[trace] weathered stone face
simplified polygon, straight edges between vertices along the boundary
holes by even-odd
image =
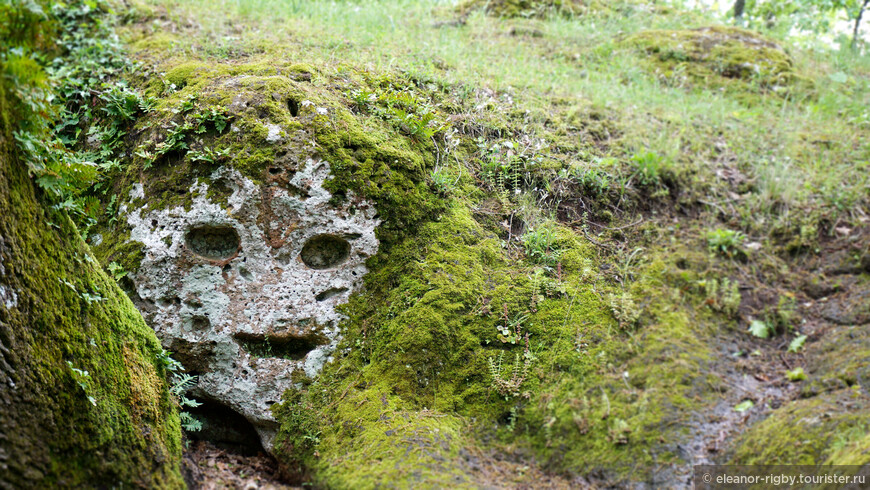
[[[193,396],[227,406],[252,422],[267,450],[276,429],[269,407],[280,400],[283,392],[294,384],[290,375],[298,369],[313,377],[329,357],[337,341],[340,316],[334,308],[360,286],[367,270],[363,262],[379,249],[374,231],[379,222],[373,204],[350,196],[339,205],[330,202],[331,194],[322,187],[330,171],[328,163],[310,158],[296,168],[287,164],[270,168],[264,183],[259,186],[230,167],[220,167],[211,176],[211,183],[197,182],[190,190],[194,196],[192,205],[151,211],[147,204],[127,214],[132,240],[144,243],[145,257],[132,277],[141,310],[164,344],[200,380]],[[209,185],[231,190],[229,197],[221,203],[209,199]],[[134,185],[130,198],[136,200],[145,197],[142,185]]]

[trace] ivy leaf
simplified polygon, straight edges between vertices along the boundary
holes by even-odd
[[[734,407],[734,411],[739,412],[744,412],[750,409],[754,406],[754,402],[748,399],[738,404]]]
[[[806,340],[807,340],[807,335],[801,335],[794,338],[790,343],[788,348],[788,352],[796,353],[802,349]]]
[[[770,334],[770,329],[768,325],[764,322],[759,320],[753,320],[750,324],[749,328],[749,332],[756,337],[765,339],[769,338]]]
[[[794,369],[786,372],[786,376],[790,381],[794,382],[798,381],[805,380],[807,377],[802,367],[798,367]]]

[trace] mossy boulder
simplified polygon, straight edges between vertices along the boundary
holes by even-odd
[[[636,50],[646,56],[645,64],[652,73],[673,85],[701,86],[716,89],[746,90],[753,87],[760,91],[783,92],[790,85],[802,79],[795,72],[794,61],[782,46],[754,32],[734,27],[716,26],[682,30],[650,30],[631,35],[621,41],[622,45]]]
[[[0,294],[0,488],[64,488],[107,487],[180,488],[181,429],[175,403],[169,392],[159,343],[129,299],[105,273],[66,214],[40,202],[27,169],[12,141],[14,114],[10,114],[3,87],[0,96]]]
[[[130,291],[167,346],[185,353],[189,369],[201,376],[197,396],[224,404],[248,418],[271,439],[267,448],[302,478],[330,487],[371,488],[390,481],[397,486],[499,486],[476,470],[473,455],[485,452],[555,474],[613,485],[686,485],[690,466],[705,459],[705,430],[733,430],[733,403],[722,403],[722,392],[734,397],[732,362],[735,319],[712,308],[702,286],[707,256],[683,265],[657,222],[623,234],[621,220],[642,205],[597,187],[593,177],[618,172],[619,158],[605,158],[621,129],[618,114],[572,100],[538,112],[506,105],[482,88],[487,107],[447,83],[393,72],[375,74],[351,65],[322,71],[288,57],[280,48],[221,63],[205,54],[179,57],[169,33],[141,37],[134,45],[151,70],[167,74],[175,87],[133,76],[129,82],[157,99],[157,109],[140,119],[125,142],[128,167],[112,176],[111,189],[120,206],[94,230],[103,238],[95,248],[102,262],[129,264]],[[358,276],[336,285],[319,282],[321,265],[348,255]],[[358,218],[368,223],[362,233],[345,230],[308,246],[323,218],[336,224]],[[299,285],[305,273],[315,279],[289,296],[297,313],[272,316],[283,297],[276,292],[291,275]],[[207,111],[223,113],[228,125],[178,133]],[[225,396],[236,380],[252,403],[271,402],[271,412]],[[560,192],[561,205],[534,198],[534,188]],[[162,143],[181,137],[186,146],[151,158]],[[585,185],[571,185],[558,175],[590,176]],[[329,312],[329,329],[316,331],[317,317]],[[608,208],[606,226],[594,221],[597,207]],[[352,241],[375,236],[376,246],[361,249]],[[305,212],[306,203],[323,197],[323,208]],[[347,239],[313,260],[304,252],[323,249]],[[603,242],[608,235],[623,245],[622,253]],[[564,208],[571,202],[586,201],[581,211]]]
[[[608,2],[576,0],[467,0],[458,7],[459,12],[467,12],[477,9],[482,9],[489,15],[508,18],[513,17],[535,18],[548,17],[555,15],[581,15],[593,11],[600,11],[608,8]]]
[[[127,273],[125,283],[135,302],[162,341],[199,380],[192,395],[247,418],[267,450],[279,425],[269,411],[284,391],[316,375],[335,350],[341,316],[335,308],[363,286],[367,260],[379,250],[379,244],[420,221],[424,214],[438,205],[424,182],[424,157],[412,146],[431,144],[397,136],[395,128],[373,117],[366,128],[357,121],[341,96],[311,80],[315,71],[306,65],[269,62],[245,65],[225,64],[210,67],[190,61],[166,67],[175,86],[166,93],[148,80],[132,80],[159,100],[156,110],[141,118],[126,145],[127,154],[134,155],[125,171],[113,176],[110,191],[119,204],[90,235],[96,253],[104,264],[119,263]],[[173,141],[172,151],[160,151]]]

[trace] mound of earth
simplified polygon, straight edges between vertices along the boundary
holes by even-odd
[[[579,0],[467,0],[458,7],[459,12],[468,12],[475,9],[483,9],[487,14],[499,17],[512,17],[535,18],[547,17],[555,15],[581,15],[593,10],[601,10],[606,8],[607,3],[595,0],[591,1]]]
[[[632,35],[622,41],[623,45],[637,50],[647,56],[646,64],[649,70],[669,83],[699,85],[715,88],[726,87],[744,87],[750,84],[767,90],[780,91],[798,79],[793,66],[793,61],[781,46],[759,34],[739,28],[718,26],[684,30],[651,30]]]

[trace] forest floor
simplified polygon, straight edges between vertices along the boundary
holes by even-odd
[[[253,455],[241,453],[230,449],[220,448],[207,441],[190,441],[184,452],[184,477],[191,490],[212,490],[235,489],[251,490],[255,489],[272,490],[294,489],[303,487],[286,483],[287,477],[281,473],[279,465],[274,458],[263,452]]]

